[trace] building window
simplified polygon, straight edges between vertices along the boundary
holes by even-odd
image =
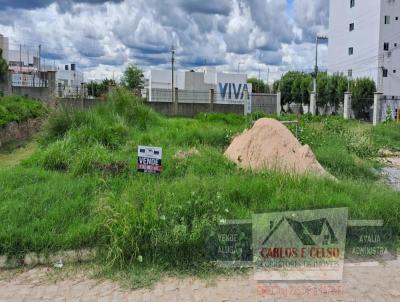
[[[348,72],[348,77],[351,78],[352,78],[353,73],[352,75],[352,69],[349,69]]]
[[[386,15],[385,18],[385,24],[390,24],[390,16]]]
[[[349,26],[349,30],[350,32],[354,30],[354,23],[351,23]]]
[[[350,8],[353,8],[355,5],[355,0],[350,0]]]
[[[397,22],[399,19],[399,17],[396,16],[395,19]]]
[[[383,69],[383,77],[388,77],[388,70],[387,69]]]
[[[397,71],[395,70],[393,70],[394,75]]]
[[[397,47],[398,44],[396,43],[394,43],[394,47]]]
[[[384,44],[384,51],[389,51],[389,44],[390,43],[386,42]]]
[[[353,55],[354,51],[353,47],[351,47],[348,49],[348,53],[349,55]]]

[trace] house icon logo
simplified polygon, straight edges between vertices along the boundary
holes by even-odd
[[[299,240],[299,243],[305,246],[324,246],[337,244],[338,240],[329,222],[326,218],[304,221],[299,221],[286,217],[282,217],[276,224],[272,219],[270,222],[270,231],[261,244],[265,245],[272,241],[273,242],[279,241],[281,234],[290,234]]]

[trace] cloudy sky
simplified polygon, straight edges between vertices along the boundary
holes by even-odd
[[[0,0],[0,32],[10,38],[10,47],[16,49],[22,44],[24,48],[36,51],[38,44],[42,45],[44,57],[53,64],[76,63],[79,68],[85,71],[86,79],[110,77],[114,73],[117,78],[129,63],[135,63],[147,71],[152,68],[165,69],[170,66],[170,49],[173,44],[177,55],[177,68],[183,70],[200,68],[205,65],[215,65],[220,71],[236,71],[239,65],[240,71],[258,76],[259,69],[262,78],[266,80],[268,68],[270,80],[278,77],[281,72],[288,70],[310,70],[313,65],[315,35],[327,33],[329,0],[120,0],[108,1],[100,0]],[[327,48],[321,46],[321,65],[325,65]]]

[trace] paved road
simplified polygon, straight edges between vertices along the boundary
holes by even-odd
[[[268,289],[277,288],[276,284],[258,284],[253,280],[252,275],[227,278],[219,278],[212,284],[208,284],[204,281],[193,279],[168,279],[158,283],[152,289],[130,290],[123,289],[116,283],[109,281],[95,281],[79,275],[64,280],[54,281],[49,277],[51,270],[44,268],[37,268],[6,278],[2,277],[0,281],[0,301],[124,301],[243,301],[375,301],[400,301],[400,260],[381,263],[370,263],[370,266],[357,266],[346,264],[344,271],[344,280],[337,286],[341,286],[341,293],[329,290],[329,295],[325,289],[333,284],[325,284],[319,285],[311,284],[305,285],[300,283],[292,285],[293,291],[274,291],[283,295],[287,293],[296,293],[297,296],[281,298],[262,296],[272,292]],[[309,289],[307,291],[301,290],[305,288]]]

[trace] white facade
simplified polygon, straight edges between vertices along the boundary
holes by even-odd
[[[200,99],[207,101],[209,91],[213,88],[215,95],[215,103],[245,103],[246,92],[249,99],[252,89],[252,85],[247,83],[247,74],[234,74],[218,72],[212,67],[201,72],[187,71],[189,72],[177,71],[174,74],[174,88],[178,88],[178,91],[192,92],[193,96],[196,95],[196,99]],[[149,101],[170,101],[171,99],[172,75],[170,70],[151,70],[149,81]],[[162,93],[164,89],[165,93]]]
[[[58,92],[59,97],[72,97],[80,94],[81,92],[82,85],[84,82],[84,74],[76,69],[71,71],[72,67],[66,64],[64,69],[57,70],[56,76],[56,80]]]
[[[76,87],[80,87],[83,82],[84,84],[84,75],[83,73],[78,71],[64,70],[58,70],[56,74],[56,79],[58,83],[60,83],[65,86]]]
[[[365,77],[373,79],[376,83],[378,89],[386,95],[393,95],[400,96],[400,0],[330,0],[329,34],[328,69],[329,74],[340,73],[354,78]]]

